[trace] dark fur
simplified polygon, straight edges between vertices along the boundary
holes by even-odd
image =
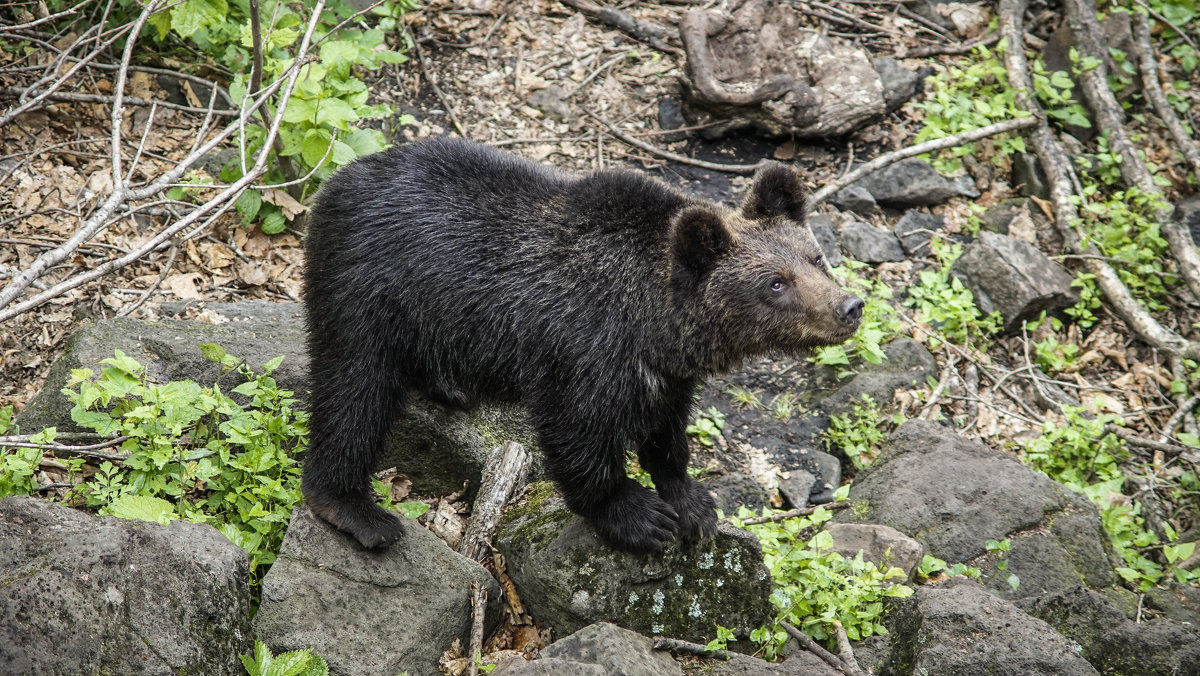
[[[636,552],[660,550],[676,533],[693,540],[715,532],[714,504],[706,491],[688,477],[685,429],[700,380],[756,354],[841,342],[856,330],[862,303],[831,281],[812,236],[802,227],[805,193],[794,172],[779,164],[761,170],[741,212],[681,194],[657,180],[620,170],[573,176],[484,147],[447,138],[392,149],[357,161],[329,180],[319,194],[310,219],[306,289],[312,381],[311,441],[305,464],[303,491],[313,511],[370,547],[386,546],[402,535],[400,521],[371,501],[369,474],[390,423],[413,391],[458,408],[485,402],[526,403],[552,475],[571,509],[585,517],[613,547]],[[633,447],[657,486],[657,495],[625,476],[625,452]]]

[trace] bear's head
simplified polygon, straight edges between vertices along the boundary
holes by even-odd
[[[676,214],[671,231],[674,285],[715,335],[716,348],[728,358],[737,359],[778,351],[795,352],[809,347],[841,343],[853,335],[861,321],[863,301],[842,289],[830,274],[821,249],[806,224],[807,193],[797,173],[782,164],[770,162],[759,170],[740,210],[735,211],[706,204],[689,206]]]

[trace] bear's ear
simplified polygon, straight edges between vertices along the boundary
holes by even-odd
[[[701,206],[693,206],[686,208],[677,215],[671,229],[671,249],[677,261],[690,271],[700,273],[708,270],[718,258],[728,250],[733,242],[733,237],[720,215],[709,208]]]
[[[752,187],[743,204],[742,209],[743,214],[747,219],[754,220],[783,216],[802,224],[807,213],[808,192],[802,183],[799,174],[785,165],[768,160],[756,173]]]

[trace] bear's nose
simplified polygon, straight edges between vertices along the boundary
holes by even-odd
[[[843,324],[856,324],[861,320],[864,303],[860,298],[852,296],[843,302],[837,310],[837,317]]]

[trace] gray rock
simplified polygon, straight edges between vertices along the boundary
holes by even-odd
[[[715,637],[718,622],[744,637],[774,616],[768,599],[771,585],[758,542],[750,533],[722,524],[714,541],[673,546],[660,555],[639,556],[615,551],[603,544],[585,522],[569,512],[550,484],[536,483],[523,503],[508,510],[493,541],[506,558],[507,568],[528,611],[544,626],[552,626],[559,635],[576,631],[594,622],[612,622],[647,635],[663,635],[704,643]]]
[[[610,673],[606,668],[598,664],[586,664],[559,658],[543,658],[530,661],[517,657],[500,662],[495,669],[491,672],[492,676],[606,676]]]
[[[870,191],[861,185],[855,183],[836,192],[830,199],[830,203],[842,211],[850,211],[864,216],[868,216],[878,212],[879,207]]]
[[[824,214],[813,214],[808,219],[808,225],[824,254],[829,266],[834,267],[839,266],[845,261],[839,248],[836,231],[831,218]]]
[[[769,504],[769,496],[764,488],[751,476],[741,473],[733,473],[704,481],[703,485],[713,494],[717,508],[727,515],[736,514],[738,507],[744,506],[757,512]]]
[[[683,673],[669,652],[654,650],[651,639],[610,623],[597,623],[584,628],[553,643],[541,651],[541,657],[555,658],[583,664],[601,665],[608,676],[666,676]]]
[[[883,95],[888,113],[893,112],[913,97],[921,90],[924,77],[920,72],[915,72],[904,67],[898,60],[888,57],[881,57],[873,59],[873,64],[880,77],[883,87]]]
[[[909,210],[901,218],[894,227],[893,232],[899,240],[904,252],[910,256],[925,256],[930,254],[930,243],[935,233],[939,233],[944,226],[944,217],[917,210]]]
[[[1200,587],[1193,585],[1181,585],[1177,582],[1171,581],[1166,584],[1166,588],[1155,587],[1146,592],[1145,599],[1147,606],[1162,613],[1166,617],[1182,622],[1188,623],[1194,627],[1200,627]]]
[[[959,195],[973,199],[980,197],[981,193],[978,188],[975,178],[969,174],[962,174],[949,179],[953,187],[957,190]]]
[[[833,550],[847,558],[854,558],[861,551],[864,559],[884,566],[896,566],[902,569],[911,577],[913,571],[920,563],[924,554],[924,549],[920,543],[891,527],[874,524],[829,523],[826,527],[833,539]]]
[[[250,627],[249,561],[245,552],[210,526],[178,520],[168,525],[95,516],[31,496],[0,499],[0,666],[7,674],[245,674],[238,655],[252,653],[253,637]]]
[[[1190,232],[1194,243],[1200,245],[1200,195],[1193,195],[1175,204],[1174,218],[1184,225]]]
[[[1073,588],[1017,602],[1018,606],[1049,624],[1065,636],[1081,646],[1081,655],[1101,672],[1134,676],[1200,674],[1200,629],[1171,620],[1151,620],[1137,623],[1121,611],[1100,593],[1083,587]]]
[[[570,105],[565,98],[565,93],[559,85],[550,85],[531,94],[528,99],[529,105],[543,112],[549,117],[556,119],[562,122],[567,122],[571,120],[573,115]]]
[[[892,233],[858,221],[852,221],[844,226],[841,233],[841,241],[848,255],[853,259],[867,263],[876,263],[898,261],[905,260],[904,251],[898,239]]]
[[[787,471],[788,477],[780,479],[779,486],[780,492],[793,508],[802,508],[808,505],[814,488],[818,483],[818,477],[807,471],[800,469],[792,469]]]
[[[1023,321],[1037,319],[1042,312],[1052,314],[1075,304],[1080,298],[1071,288],[1072,276],[1030,244],[983,230],[975,241],[968,245],[952,268],[952,272],[963,279],[964,283],[974,294],[977,307],[984,313],[1000,311],[1006,332],[1019,331]]]
[[[878,204],[900,208],[937,205],[957,196],[964,195],[963,187],[941,176],[933,167],[923,160],[912,158],[892,164],[859,180],[855,184],[866,189]]]
[[[980,217],[983,223],[981,229],[1003,235],[1008,235],[1011,224],[1019,217],[1025,214],[1031,218],[1040,213],[1028,198],[1013,198],[1004,200],[991,207]]]
[[[221,374],[218,365],[203,358],[198,345],[217,342],[229,353],[245,360],[253,369],[282,354],[285,358],[273,375],[281,388],[295,391],[301,402],[307,398],[308,361],[301,304],[252,301],[226,304],[207,304],[208,313],[225,323],[169,319],[156,322],[119,318],[82,325],[70,338],[62,356],[54,363],[41,390],[16,420],[23,431],[34,432],[53,425],[61,432],[80,431],[70,417],[71,402],[61,393],[73,368],[98,369],[100,360],[111,357],[117,348],[141,362],[156,381],[189,379],[207,387]],[[469,481],[467,498],[473,497],[482,468],[491,450],[508,438],[534,449],[538,446],[523,409],[512,407],[482,407],[467,413],[414,397],[407,410],[394,424],[376,469],[396,466],[413,481],[413,491],[423,495],[444,495],[459,490]],[[530,476],[537,478],[544,475],[542,454],[534,452]],[[182,309],[184,304],[164,304],[164,312],[169,315]],[[226,391],[232,388],[229,375],[225,377]]]
[[[1012,172],[1012,183],[1020,188],[1020,193],[1027,197],[1037,197],[1041,199],[1049,199],[1049,187],[1044,173],[1041,168],[1036,155],[1025,153],[1015,153],[1011,156]]]
[[[885,346],[884,351],[887,358],[878,364],[863,363],[854,377],[815,404],[821,411],[831,415],[841,414],[851,411],[854,405],[860,403],[863,395],[871,397],[877,404],[884,405],[891,402],[897,389],[919,386],[928,378],[937,374],[937,362],[931,353],[920,343],[910,338],[900,337]]]
[[[1008,602],[992,595],[976,583],[957,577],[947,584],[920,586],[913,596],[898,602],[885,621],[890,633],[890,653],[880,662],[861,664],[864,668],[873,667],[880,676],[931,674],[942,676],[1027,676],[1033,674],[1054,674],[1060,676],[1093,676],[1099,673],[1077,653],[1074,644],[1043,621],[1029,616]]]
[[[673,130],[685,126],[687,122],[683,114],[681,103],[675,98],[667,96],[660,99],[658,103],[658,117],[659,125],[662,130]],[[676,133],[665,134],[660,137],[663,143],[670,143],[687,139],[687,132],[674,132]]]
[[[835,670],[826,663],[807,651],[801,651],[779,663],[770,663],[758,658],[732,653],[730,661],[716,660],[704,664],[701,670],[688,672],[708,676],[842,676],[842,672]]]
[[[1094,506],[1085,498],[1031,470],[1007,454],[959,438],[952,430],[930,422],[913,420],[896,429],[877,461],[858,475],[849,495],[856,508],[837,512],[833,520],[846,523],[877,523],[891,526],[923,543],[928,553],[952,563],[971,561],[986,554],[986,541],[1011,538],[1007,572],[1017,575],[1022,582],[1015,592],[998,578],[992,581],[994,591],[1009,597],[1030,596],[1078,585],[1082,580],[1095,587],[1113,586],[1117,581],[1106,545],[1107,537]],[[995,561],[991,557],[975,562],[988,575],[995,570]]]
[[[411,676],[437,675],[437,660],[456,638],[467,644],[471,625],[470,583],[484,585],[488,595],[487,627],[494,626],[498,612],[499,586],[485,568],[453,552],[441,539],[410,521],[402,543],[382,552],[365,551],[349,537],[316,518],[305,505],[295,509],[278,558],[263,581],[262,601],[254,622],[255,633],[276,652],[313,647],[326,660],[333,674],[390,676],[407,670]],[[387,609],[382,614],[371,609]]]

